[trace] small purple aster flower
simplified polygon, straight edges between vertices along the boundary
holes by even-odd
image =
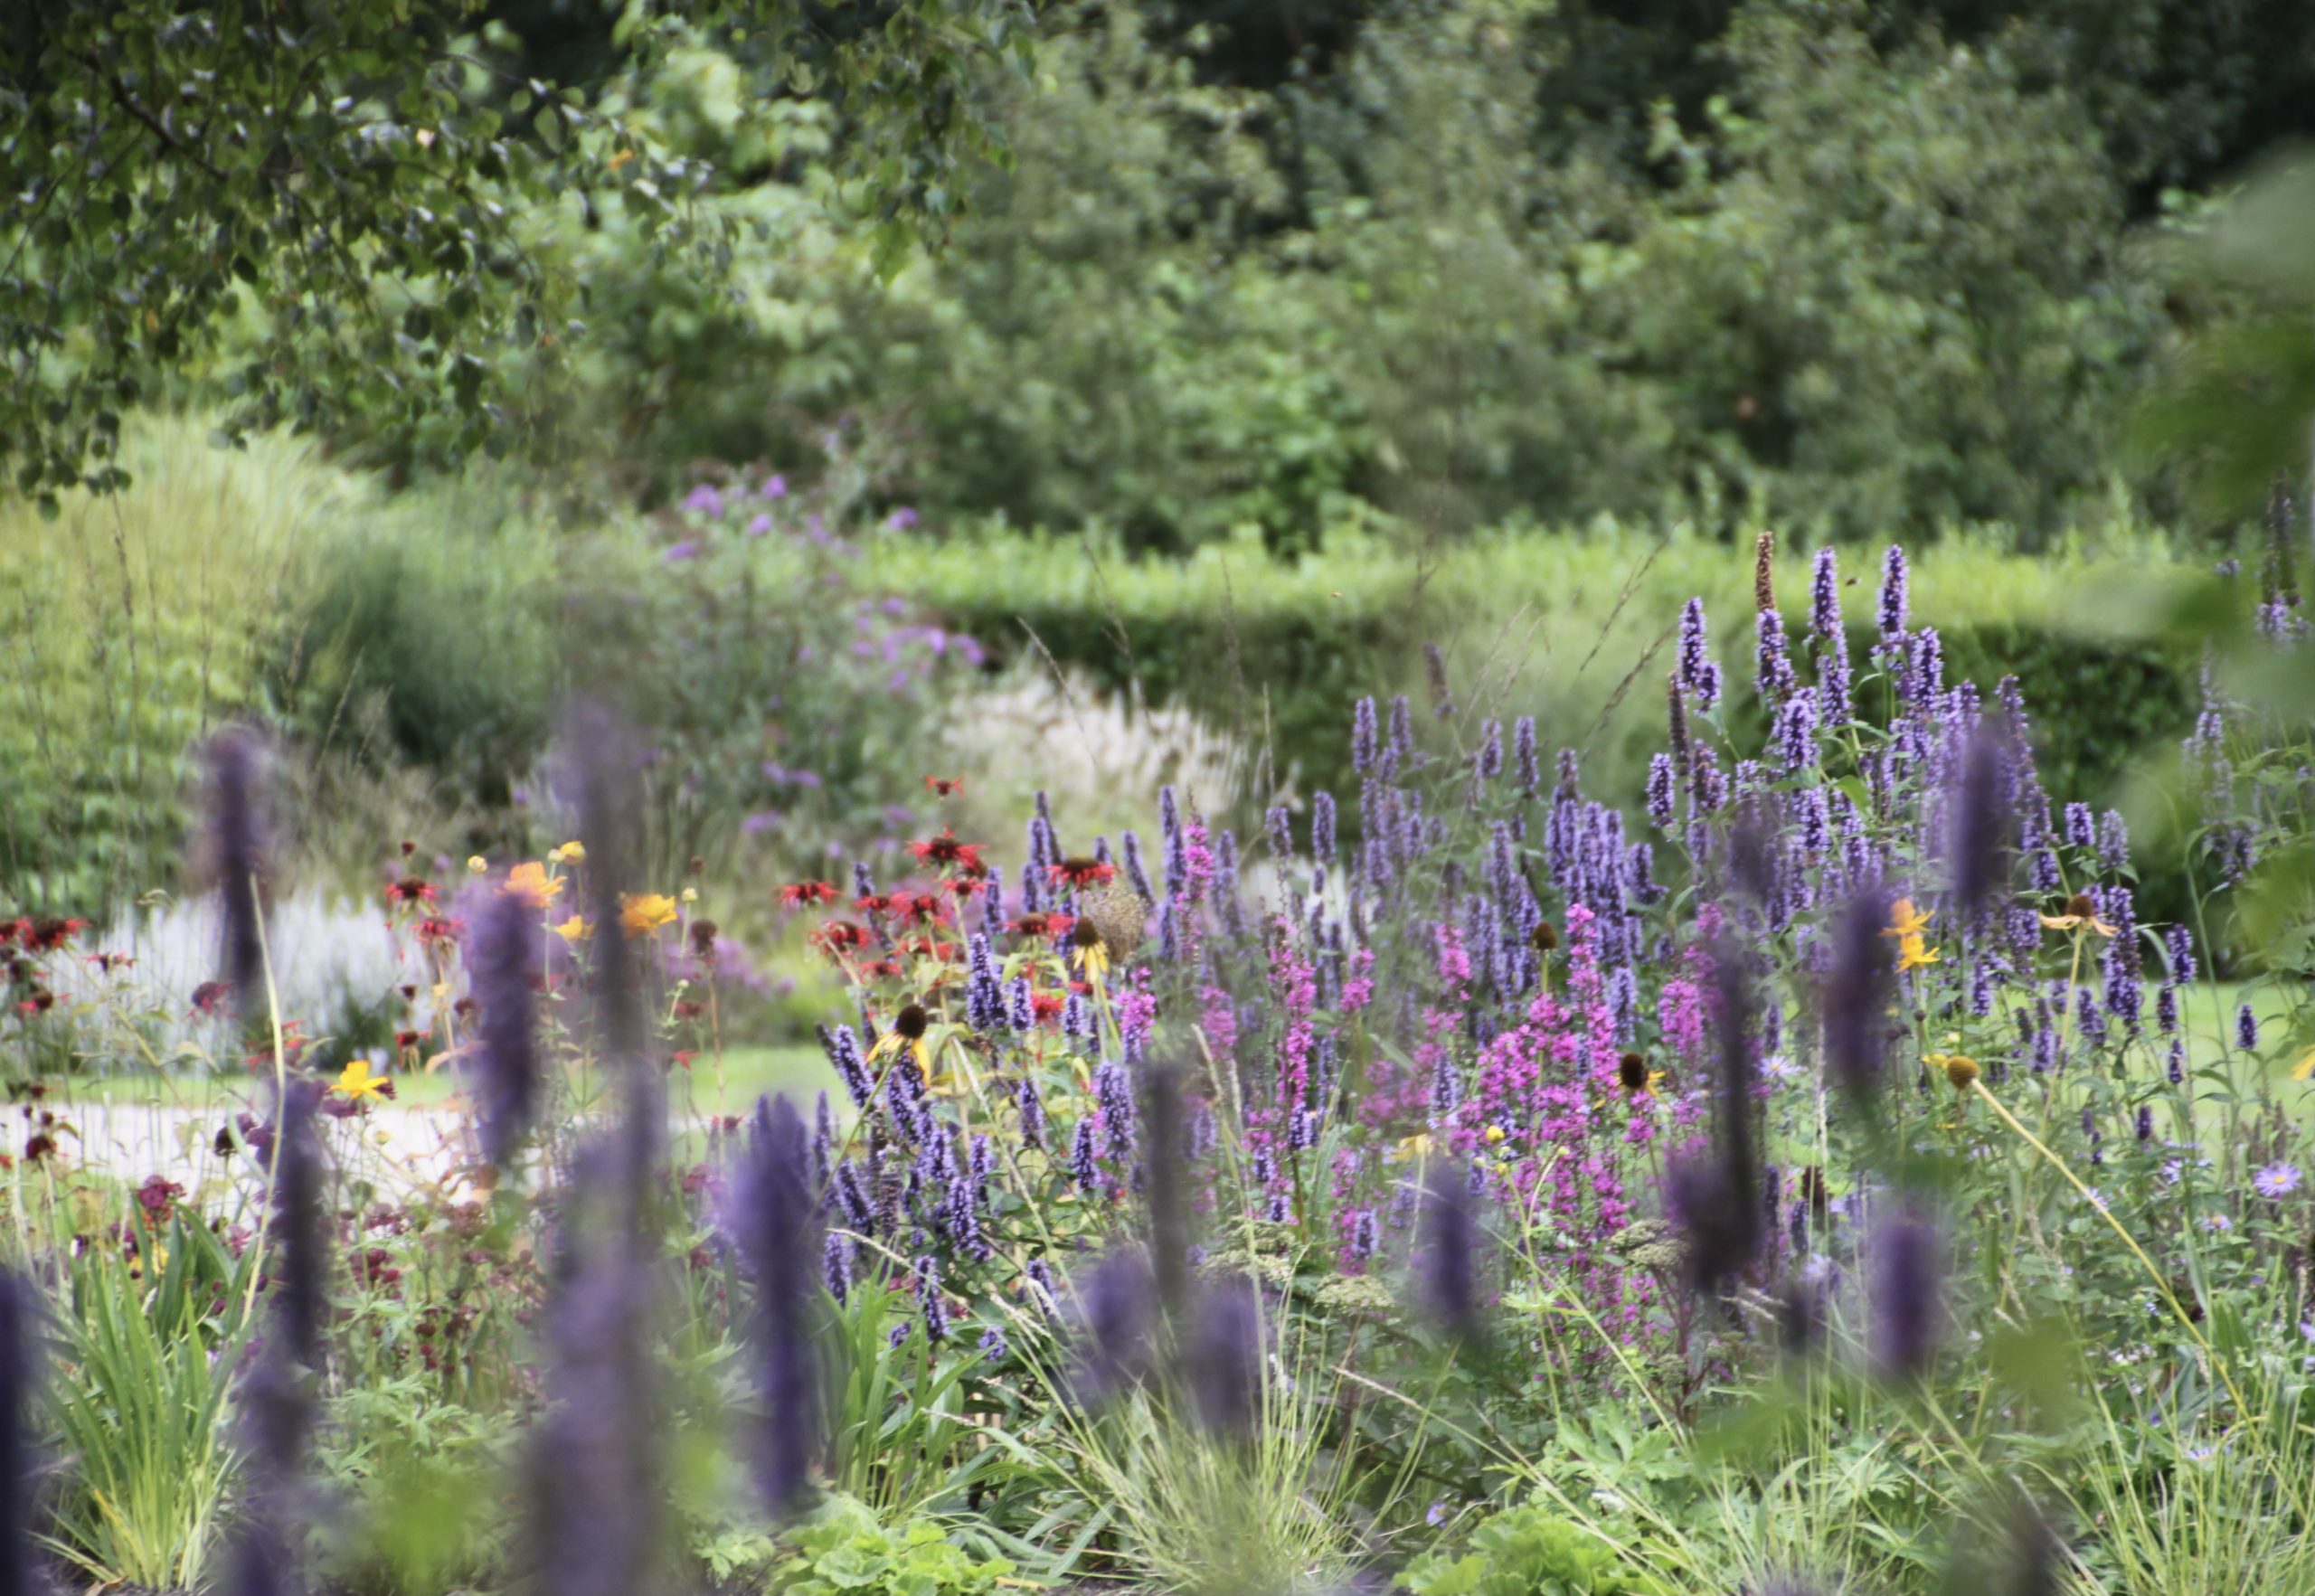
[[[2278,1200],[2299,1189],[2303,1177],[2299,1166],[2287,1162],[2277,1162],[2257,1170],[2253,1176],[2253,1188],[2261,1196],[2269,1200]]]

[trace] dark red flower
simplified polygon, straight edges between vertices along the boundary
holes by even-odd
[[[52,951],[62,947],[88,925],[90,921],[80,918],[44,917],[28,921],[18,921],[19,934],[25,947],[34,952]]]
[[[97,952],[88,956],[89,961],[102,973],[109,974],[118,969],[132,967],[135,962],[133,956],[117,952]]]
[[[155,1173],[138,1186],[134,1195],[136,1202],[144,1212],[148,1225],[156,1226],[166,1223],[174,1214],[175,1202],[186,1194],[182,1185]]]
[[[1059,992],[1034,992],[1031,996],[1034,1019],[1040,1024],[1044,1024],[1057,1019],[1066,1008],[1066,997]]]
[[[388,884],[386,891],[387,900],[391,902],[405,903],[435,902],[438,896],[436,887],[422,878],[406,875]]]
[[[464,922],[457,918],[428,917],[418,923],[416,933],[421,942],[437,943],[449,943],[458,940],[463,931]]]
[[[864,948],[871,942],[871,937],[867,930],[855,922],[838,921],[829,922],[816,929],[808,939],[810,942],[833,955],[839,955],[845,950]]]
[[[779,891],[783,903],[790,907],[834,902],[839,894],[834,883],[823,881],[808,881],[783,885]]]
[[[190,996],[194,1011],[204,1015],[215,1015],[226,1003],[231,996],[230,987],[225,983],[213,980],[203,982],[195,987]]]
[[[1107,861],[1083,857],[1063,859],[1049,866],[1048,872],[1054,881],[1078,889],[1108,883],[1116,874],[1115,866]]]
[[[1020,916],[1007,922],[1007,929],[1016,935],[1035,938],[1066,936],[1074,924],[1073,916],[1057,911],[1034,911]]]
[[[925,786],[939,798],[945,798],[963,790],[966,781],[961,778],[940,778],[929,775],[923,778]]]
[[[945,869],[953,867],[964,874],[976,877],[985,875],[987,869],[980,855],[981,845],[965,844],[957,839],[950,829],[945,828],[938,837],[910,843],[908,849],[920,862],[928,863]]]

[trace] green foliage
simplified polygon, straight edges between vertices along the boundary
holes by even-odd
[[[1619,1596],[1649,1589],[1620,1566],[1614,1549],[1592,1534],[1539,1506],[1514,1508],[1488,1517],[1470,1534],[1470,1552],[1455,1560],[1435,1552],[1420,1558],[1400,1576],[1399,1583],[1417,1596]]]
[[[195,1587],[219,1539],[234,1463],[228,1426],[229,1399],[242,1339],[224,1335],[213,1317],[219,1302],[236,1309],[244,1277],[215,1235],[180,1223],[135,1233],[143,1259],[134,1261],[110,1247],[93,1247],[72,1265],[63,1348],[48,1397],[62,1450],[74,1462],[52,1501],[50,1546],[65,1562],[98,1581],[168,1590]]]
[[[1273,756],[1278,782],[1304,797],[1321,787],[1350,793],[1347,704],[1360,694],[1421,691],[1417,645],[1434,638],[1449,647],[1464,719],[1534,713],[1545,749],[1576,747],[1602,790],[1637,791],[1648,751],[1661,744],[1661,677],[1671,665],[1665,620],[1690,593],[1705,597],[1723,659],[1740,677],[1751,669],[1750,562],[1739,546],[1602,524],[1587,531],[1505,530],[1441,551],[1403,552],[1359,536],[1330,536],[1323,552],[1282,563],[1250,548],[1210,549],[1186,562],[1129,560],[1098,544],[1009,537],[890,544],[879,552],[878,581],[921,598],[997,649],[1026,650],[1029,637],[1117,690],[1138,685],[1151,702],[1187,701]],[[2004,553],[2000,534],[1952,537],[1924,552],[1914,565],[1913,614],[1941,630],[1951,671],[1989,688],[2006,674],[2027,682],[2045,765],[2057,789],[2102,798],[2148,745],[2184,732],[2194,704],[2193,655],[2137,634],[2125,619],[2169,553],[2121,525],[2111,541],[2030,558]],[[1787,550],[1776,580],[1784,615],[1807,613],[1805,551]],[[1870,581],[1870,557],[1847,561],[1849,578]]]
[[[951,1543],[939,1523],[919,1517],[899,1529],[889,1527],[860,1502],[842,1495],[829,1497],[794,1535],[795,1559],[775,1572],[767,1589],[777,1596],[836,1596],[851,1591],[865,1596],[980,1596],[997,1590],[1015,1566],[1000,1557],[979,1561]]]
[[[169,881],[184,851],[189,749],[210,730],[269,707],[266,662],[293,643],[307,552],[373,502],[370,485],[323,463],[310,444],[264,434],[231,451],[212,447],[198,420],[142,417],[124,430],[118,457],[137,480],[116,494],[71,493],[52,522],[22,499],[0,506],[0,619],[14,642],[0,663],[0,902],[78,913]]]
[[[1525,513],[1560,521],[1688,510],[1719,530],[1748,502],[1850,537],[2002,518],[2038,540],[2093,509],[2117,464],[2108,443],[2120,403],[2169,337],[2152,262],[2125,248],[2124,198],[2077,98],[2023,63],[2000,33],[1960,49],[1862,4],[1756,3],[1694,48],[1718,90],[1677,108],[1639,84],[1609,135],[1570,103],[1568,81],[1592,35],[1575,21],[1474,1],[1450,8],[1380,8],[1328,71],[1268,91],[1213,80],[1217,42],[1198,29],[1158,40],[1131,10],[1087,14],[1059,33],[1035,92],[1006,80],[984,91],[1019,161],[982,179],[950,251],[904,276],[888,298],[815,299],[824,329],[792,384],[773,366],[747,389],[759,410],[846,402],[891,420],[911,448],[911,494],[933,514],[996,513],[1024,525],[1107,524],[1135,549],[1185,549],[1252,527],[1273,548],[1295,548],[1372,510],[1455,534]]]
[[[535,366],[552,366],[585,331],[584,284],[556,243],[558,199],[622,211],[639,240],[714,278],[730,269],[736,219],[693,212],[700,166],[582,87],[502,75],[491,34],[468,0],[348,0],[286,24],[259,0],[237,0],[188,15],[171,5],[71,2],[20,14],[0,30],[0,97],[12,133],[0,146],[0,187],[22,200],[0,273],[0,339],[12,366],[0,406],[0,453],[12,458],[18,488],[52,509],[62,488],[121,480],[116,446],[123,415],[208,358],[241,425],[360,426],[401,458],[504,450]],[[746,70],[726,99],[821,96],[845,119],[850,168],[864,184],[880,254],[889,260],[924,218],[942,224],[955,212],[958,163],[989,152],[984,129],[959,92],[959,75],[983,52],[1026,49],[1013,0],[910,5],[836,34],[814,25],[800,8],[708,1],[673,17],[631,11],[615,38],[634,83],[689,70],[684,52],[705,31],[738,41]]]

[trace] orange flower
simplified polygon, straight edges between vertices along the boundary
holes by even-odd
[[[542,864],[530,860],[514,865],[500,890],[506,894],[521,897],[534,908],[545,909],[560,894],[565,884],[563,877],[549,875]]]
[[[647,893],[644,894],[623,894],[621,900],[621,926],[626,935],[631,938],[650,934],[677,920],[679,911],[675,899],[664,894]]]

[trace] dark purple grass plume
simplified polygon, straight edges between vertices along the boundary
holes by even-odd
[[[29,1596],[42,1588],[33,1541],[36,1460],[32,1428],[33,1404],[41,1357],[42,1303],[29,1281],[13,1271],[0,1272],[0,1596]]]
[[[1833,1076],[1857,1102],[1870,1100],[1883,1074],[1884,1033],[1895,966],[1891,938],[1886,937],[1891,901],[1886,892],[1877,887],[1858,893],[1841,912],[1835,932],[1831,966],[1823,991],[1824,1056]]]
[[[1478,1224],[1469,1184],[1442,1170],[1433,1171],[1422,1195],[1417,1261],[1421,1286],[1427,1308],[1450,1333],[1460,1337],[1474,1336],[1479,1327]]]
[[[262,803],[264,755],[259,735],[244,727],[219,732],[206,746],[207,866],[220,894],[222,916],[220,979],[232,992],[237,1014],[247,1023],[264,1010],[262,919],[266,902],[266,830]]]
[[[1926,1372],[1933,1360],[1943,1329],[1942,1245],[1933,1222],[1917,1212],[1901,1208],[1880,1220],[1873,1236],[1869,1261],[1869,1286],[1876,1357],[1886,1375],[1899,1381],[1913,1380]]]
[[[582,704],[572,712],[564,731],[564,748],[586,855],[587,913],[592,923],[593,996],[602,1046],[621,1085],[621,1131],[629,1202],[638,1205],[664,1139],[665,1115],[663,1085],[648,1054],[648,1042],[637,954],[622,927],[622,895],[634,883],[633,842],[642,835],[637,773],[643,761],[627,728],[601,705]]]
[[[468,955],[480,1016],[473,1074],[479,1111],[482,1152],[494,1166],[505,1170],[530,1127],[537,1107],[538,1086],[533,973],[538,962],[536,914],[531,903],[517,893],[496,892],[478,918]]]
[[[1691,1276],[1699,1289],[1715,1289],[1750,1266],[1761,1251],[1762,1207],[1754,1119],[1755,1072],[1751,1053],[1754,1003],[1743,949],[1733,937],[1724,936],[1714,949],[1717,1043],[1712,1147],[1709,1164],[1692,1159],[1674,1170],[1674,1209],[1686,1235]]]
[[[307,1369],[318,1366],[320,1329],[326,1308],[322,1174],[315,1122],[318,1088],[310,1081],[292,1081],[279,1098],[270,1223],[279,1258],[274,1304],[286,1352]]]
[[[812,1339],[812,1313],[820,1283],[822,1260],[816,1208],[805,1180],[806,1134],[802,1119],[784,1096],[759,1100],[739,1185],[740,1206],[734,1228],[757,1291],[751,1329],[757,1388],[764,1408],[755,1446],[755,1476],[767,1506],[777,1516],[791,1516],[809,1503],[811,1466],[818,1452],[821,1412]]]
[[[662,1484],[658,1432],[652,1397],[657,1370],[648,1338],[652,1303],[649,1269],[643,1250],[618,1221],[631,1214],[620,1164],[625,1149],[600,1145],[585,1149],[562,1205],[558,1288],[547,1317],[545,1391],[550,1403],[532,1433],[525,1556],[532,1588],[543,1596],[626,1596],[657,1588]]]
[[[1122,1393],[1148,1373],[1153,1346],[1153,1313],[1154,1284],[1148,1261],[1138,1248],[1112,1251],[1075,1283],[1082,1338],[1078,1367],[1072,1384],[1072,1393],[1086,1405],[1097,1405]]]
[[[1965,925],[1975,926],[1993,892],[2007,858],[2008,808],[2005,793],[2008,751],[2000,734],[1982,726],[1969,741],[1963,751],[1958,783],[1950,798],[1948,854],[1956,906]]]
[[[1200,1421],[1215,1435],[1233,1439],[1251,1432],[1260,1406],[1263,1336],[1261,1305],[1252,1280],[1241,1277],[1215,1282],[1205,1290],[1188,1351],[1187,1382]]]

